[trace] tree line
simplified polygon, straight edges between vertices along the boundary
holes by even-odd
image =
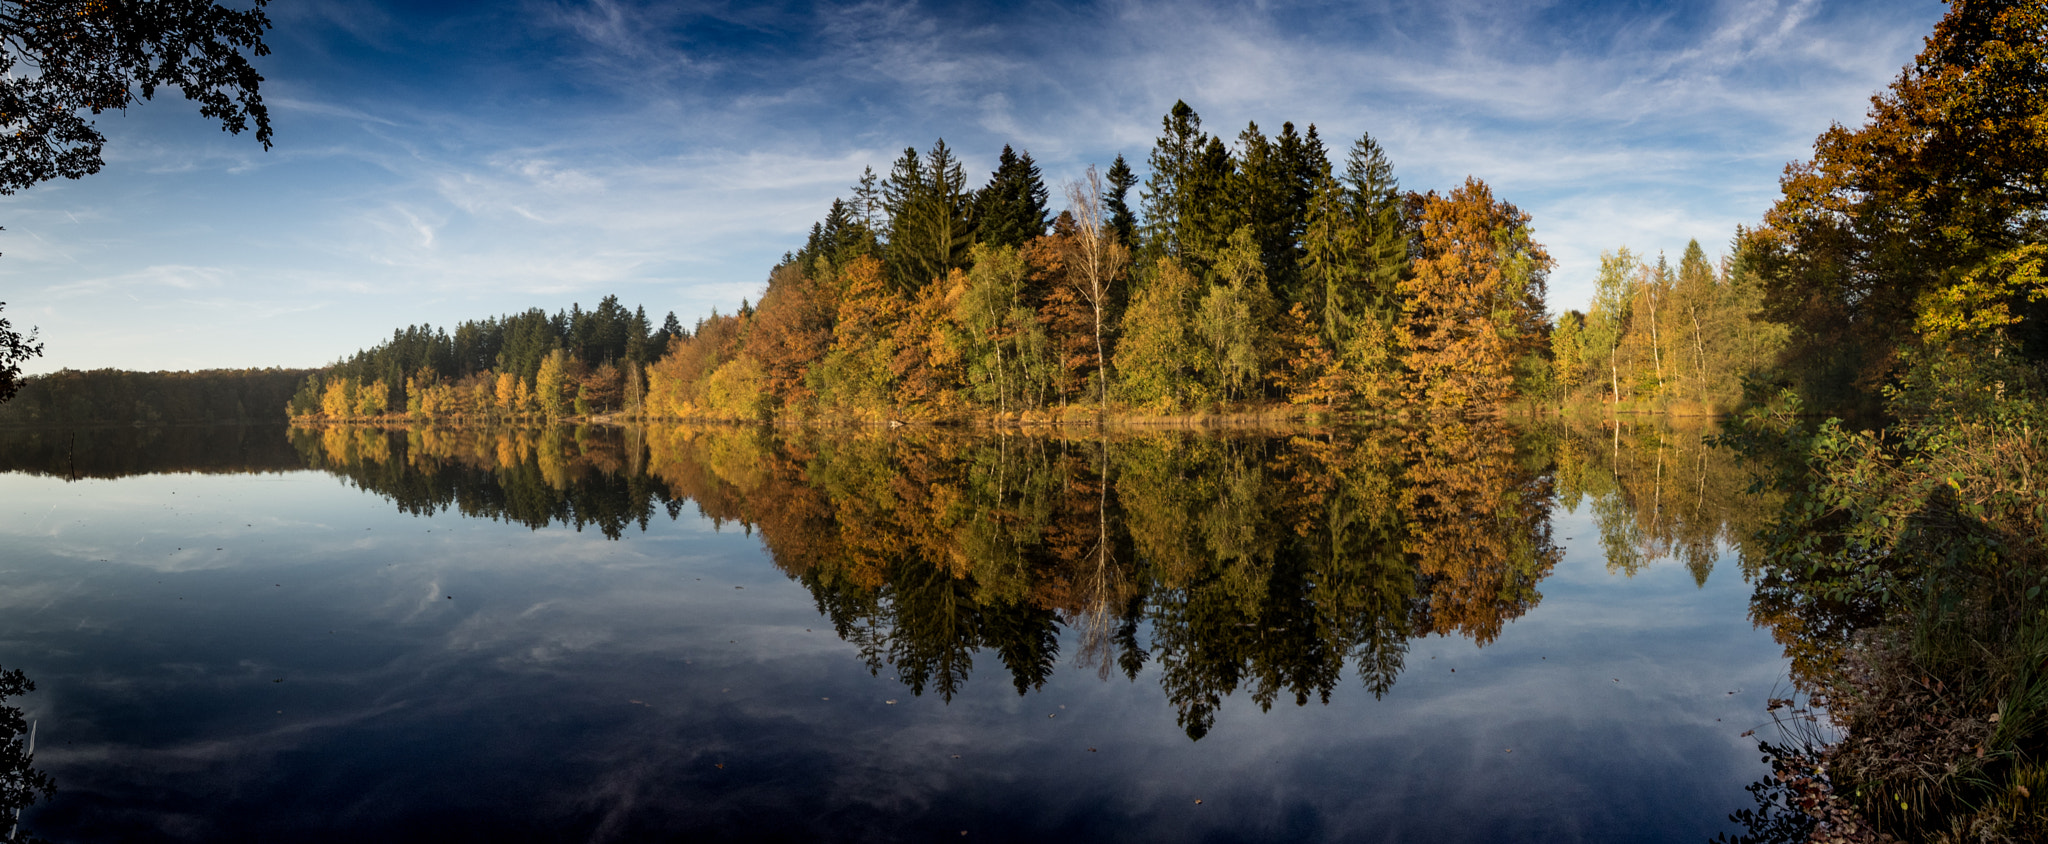
[[[1584,310],[1572,309],[1556,316],[1549,336],[1552,398],[1566,406],[1700,414],[1726,413],[1744,406],[1746,387],[1781,383],[1789,327],[1764,318],[1765,286],[1753,262],[1738,245],[1736,257],[1710,263],[1697,240],[1692,240],[1674,269],[1662,254],[1653,263],[1625,247],[1602,254],[1593,297]]]
[[[651,325],[644,306],[627,311],[615,296],[607,296],[588,312],[577,304],[551,315],[537,307],[518,314],[460,323],[453,332],[423,324],[395,330],[391,339],[305,378],[287,405],[289,417],[343,419],[403,414],[415,418],[477,417],[507,419],[551,419],[565,416],[612,413],[641,407],[644,367],[685,330],[671,311],[660,326]]]
[[[976,413],[1027,414],[1063,409],[1175,412],[1281,402],[1341,409],[1411,405],[1453,411],[1486,408],[1516,396],[1545,354],[1543,297],[1550,259],[1530,233],[1529,217],[1473,179],[1446,194],[1401,192],[1386,154],[1368,134],[1334,162],[1315,128],[1285,123],[1273,137],[1251,123],[1232,140],[1206,133],[1195,110],[1178,102],[1164,118],[1143,185],[1123,157],[1063,187],[1067,207],[1056,215],[1031,156],[1006,149],[984,188],[967,190],[958,160],[942,140],[923,153],[907,148],[885,178],[866,172],[850,198],[835,201],[806,243],[774,269],[757,307],[708,321],[649,368],[648,407],[654,415],[736,418],[944,418]]]
[[[1368,134],[1334,162],[1314,126],[1266,135],[1255,122],[1230,139],[1206,133],[1195,110],[1178,102],[1164,119],[1143,182],[1123,158],[1062,188],[1067,207],[1055,214],[1051,192],[1030,154],[1005,147],[985,184],[972,188],[955,153],[941,140],[924,152],[909,147],[883,177],[870,170],[772,271],[758,303],[654,332],[635,313],[623,342],[599,355],[579,334],[577,315],[526,315],[464,326],[453,335],[417,326],[336,366],[292,401],[293,417],[458,416],[560,417],[596,413],[737,419],[944,419],[976,414],[1047,414],[1062,410],[1168,412],[1287,403],[1339,410],[1415,406],[1437,411],[1484,410],[1529,392],[1548,376],[1548,329],[1543,302],[1551,259],[1531,235],[1530,217],[1473,178],[1446,194],[1402,192],[1384,151]]]
[[[75,427],[116,424],[150,426],[267,423],[282,423],[286,419],[279,411],[308,377],[318,376],[307,369],[262,369],[141,372],[107,369],[85,371],[67,370],[22,379],[12,400],[0,404],[0,425]]]

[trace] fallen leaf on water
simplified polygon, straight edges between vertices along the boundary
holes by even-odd
[[[1203,803],[1203,800],[1199,799],[1194,799],[1194,803],[1198,805]]]
[[[715,763],[715,768],[722,769],[726,766],[722,763]]]
[[[1756,730],[1752,729],[1746,731],[1741,734],[1741,737],[1749,737],[1754,735],[1755,731]]]
[[[1086,749],[1089,752],[1098,752],[1097,749],[1098,748],[1090,747]]]
[[[886,705],[895,705],[898,701],[894,699],[889,699],[884,701]]]

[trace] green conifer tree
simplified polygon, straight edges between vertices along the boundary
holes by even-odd
[[[1115,159],[1106,174],[1109,187],[1103,203],[1109,213],[1107,227],[1115,234],[1117,241],[1127,248],[1135,248],[1136,218],[1128,203],[1128,191],[1139,182],[1120,153]]]
[[[1018,154],[1007,144],[1000,155],[998,168],[992,173],[989,183],[976,193],[974,203],[975,235],[980,242],[993,246],[1020,247],[1045,233],[1048,222],[1049,191],[1044,184],[1039,170],[1028,153]]]

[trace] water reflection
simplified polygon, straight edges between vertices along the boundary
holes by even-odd
[[[553,523],[595,527],[611,538],[690,501],[705,515],[758,531],[778,568],[807,587],[839,636],[858,645],[871,670],[949,700],[991,656],[1020,694],[1042,687],[1061,660],[1061,628],[1077,631],[1076,668],[1134,678],[1153,661],[1188,736],[1206,735],[1223,698],[1243,688],[1264,708],[1281,699],[1328,701],[1349,667],[1372,694],[1383,695],[1395,684],[1411,637],[1458,634],[1484,645],[1541,600],[1537,586],[1558,560],[1548,519],[1553,495],[1547,456],[1505,425],[1470,421],[1420,429],[1376,429],[1312,435],[967,435],[942,431],[785,432],[748,428],[571,429],[294,429],[293,442],[310,463],[391,498],[407,513],[452,511],[541,527]]]
[[[421,819],[535,840],[594,840],[602,830],[685,830],[799,840],[957,835],[1036,840],[1088,828],[1178,838],[1349,840],[1425,828],[1442,840],[1709,838],[1760,770],[1743,732],[1784,663],[1743,617],[1748,587],[1687,550],[1735,538],[1739,478],[1689,430],[1475,424],[1419,429],[1200,434],[761,430],[752,428],[308,429],[275,433],[287,465],[333,473],[361,496],[314,472],[248,479],[159,475],[116,482],[17,478],[1,517],[13,552],[0,566],[0,637],[48,689],[38,699],[47,765],[67,787],[26,822],[58,840],[139,839],[188,812],[208,840],[314,840],[308,818],[351,818],[332,840],[399,839]],[[49,473],[50,439],[22,454],[0,445],[0,466]],[[446,519],[458,513],[521,527]]]
[[[237,474],[303,470],[304,459],[293,449],[282,425],[223,425],[179,427],[23,428],[0,427],[0,470],[73,479],[123,477],[143,474],[180,473]]]
[[[34,768],[34,735],[20,707],[6,705],[8,700],[35,690],[35,685],[20,669],[0,670],[0,823],[5,825],[6,832],[0,840],[12,844],[28,844],[39,840],[20,829],[19,822],[23,810],[54,793],[54,781],[46,774]]]
[[[1699,584],[1705,584],[1723,545],[1738,548],[1742,559],[1755,559],[1756,535],[1780,501],[1776,493],[1752,492],[1755,475],[1712,442],[1718,430],[1711,420],[1679,418],[1664,424],[1559,425],[1556,464],[1560,501],[1572,510],[1588,504],[1595,517],[1609,570],[1631,576],[1653,560],[1680,559]]]

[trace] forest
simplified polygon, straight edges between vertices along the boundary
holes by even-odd
[[[152,426],[240,424],[280,424],[286,420],[279,410],[315,371],[271,368],[263,369],[144,372],[108,369],[86,371],[68,370],[25,378],[17,386],[18,394],[0,405],[0,426],[74,428],[113,424]]]

